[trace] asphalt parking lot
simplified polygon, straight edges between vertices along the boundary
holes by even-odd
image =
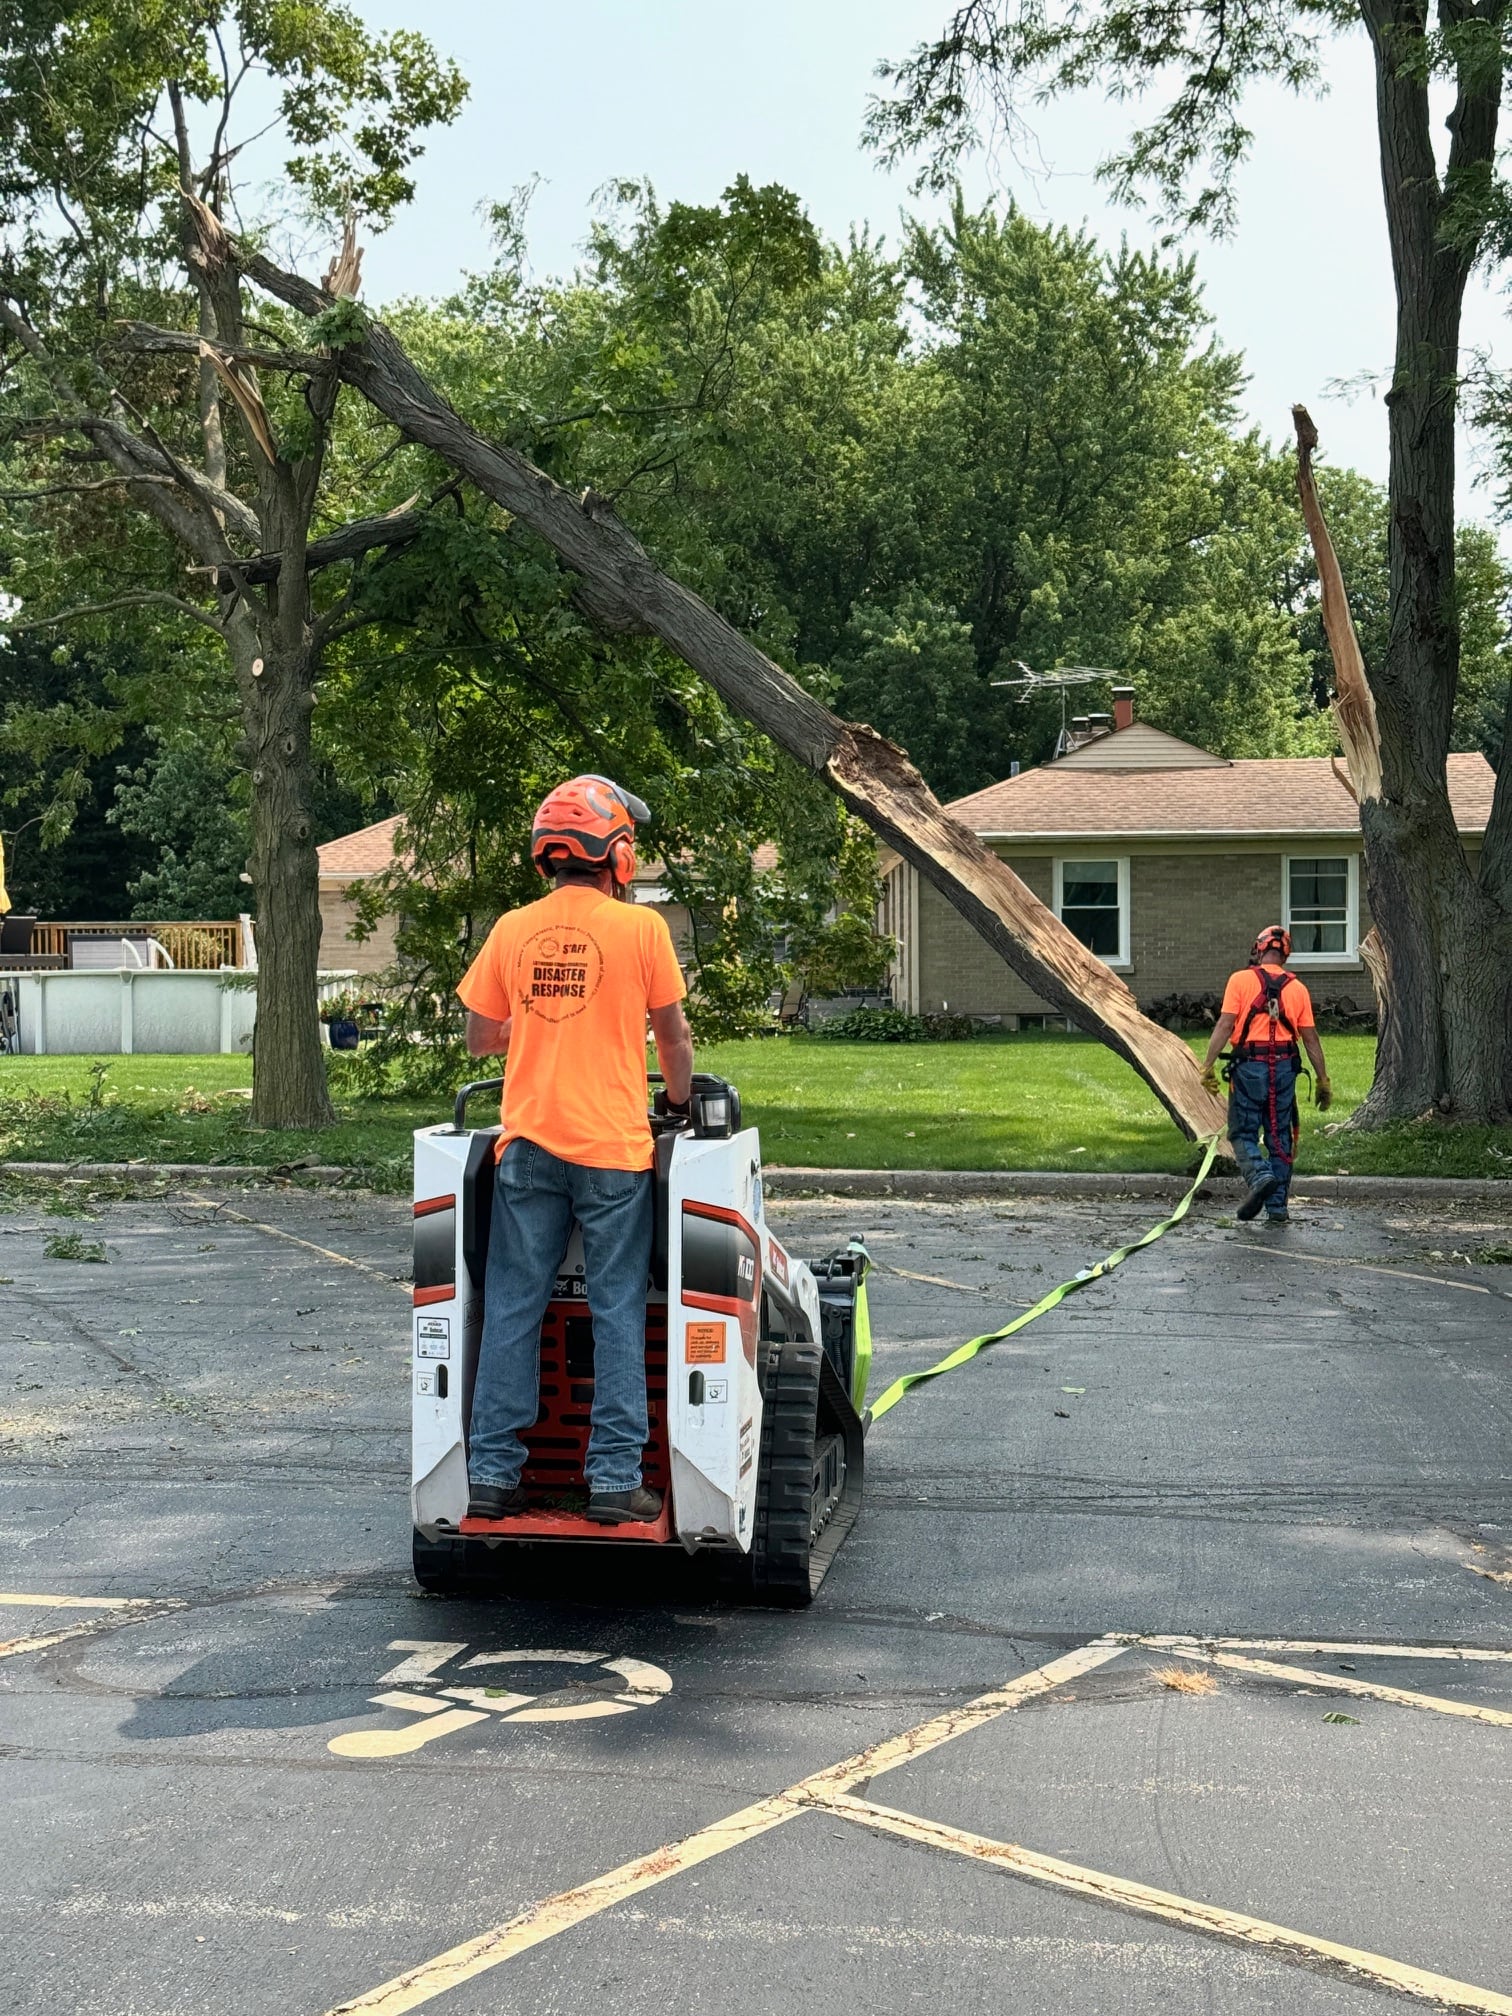
[[[407,1571],[408,1205],[290,1188],[101,1203],[88,1222],[14,1199],[1,1216],[0,1718],[8,2007],[94,2016],[246,2016],[433,2008],[441,2016],[640,2016],[643,2011],[955,2008],[1319,2016],[1401,2004],[1512,2012],[1512,1489],[1512,1268],[1477,1257],[1508,1246],[1512,1211],[1307,1205],[1285,1234],[1236,1227],[1214,1206],[967,1368],[908,1397],[871,1436],[865,1509],[810,1612],[733,1609],[691,1571],[585,1577],[569,1565],[526,1598],[422,1597]],[[875,1388],[1011,1314],[1160,1215],[1149,1202],[934,1204],[779,1202],[773,1228],[800,1254],[863,1230],[874,1255]]]

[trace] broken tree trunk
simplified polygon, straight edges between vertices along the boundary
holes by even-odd
[[[1143,1077],[1189,1139],[1211,1135],[1225,1126],[1225,1108],[1202,1087],[1198,1062],[1182,1038],[1143,1017],[1130,992],[973,833],[946,814],[904,752],[869,728],[839,719],[693,593],[660,570],[605,500],[591,492],[575,497],[514,451],[477,433],[433,389],[384,325],[371,321],[332,353],[338,372],[409,438],[433,451],[548,544],[579,580],[578,601],[608,631],[653,633],[707,681],[727,704],[827,782],[837,795],[932,883],[1044,1001],[1122,1055]],[[335,305],[331,296],[261,256],[237,251],[245,275],[306,316],[320,316]]]
[[[1324,628],[1335,670],[1335,688],[1331,710],[1345,755],[1347,785],[1357,805],[1382,797],[1381,749],[1376,710],[1337,557],[1318,496],[1311,458],[1320,438],[1305,406],[1293,405],[1292,412],[1298,448],[1297,488],[1319,576]],[[1385,942],[1375,925],[1359,944],[1359,955],[1373,983],[1377,1003],[1378,1043],[1387,1040],[1390,1012],[1389,969]]]

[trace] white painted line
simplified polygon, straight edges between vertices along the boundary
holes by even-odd
[[[1010,1875],[1235,1944],[1261,1948],[1280,1960],[1312,1967],[1323,1966],[1357,1984],[1383,1988],[1445,2010],[1477,2012],[1477,2016],[1512,2016],[1512,1997],[1379,1955],[1048,1856],[843,1794],[832,1793],[812,1800],[824,1810],[882,1833],[972,1859]]]
[[[1343,1266],[1400,1279],[1503,1299],[1512,1299],[1508,1291],[1475,1282],[1430,1276],[1409,1270],[1354,1260],[1344,1256],[1321,1255],[1273,1245],[1250,1244],[1246,1243],[1246,1251],[1269,1258],[1282,1258],[1317,1265]]]
[[[375,1266],[302,1238],[276,1226],[254,1219],[210,1198],[190,1192],[187,1201],[213,1210],[217,1215],[295,1245],[329,1262],[359,1271],[402,1293],[408,1299],[412,1299],[412,1288],[408,1282],[396,1282],[392,1275]]]

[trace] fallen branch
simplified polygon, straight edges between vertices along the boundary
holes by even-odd
[[[698,597],[660,569],[604,499],[591,492],[574,497],[516,452],[477,433],[436,393],[385,326],[370,321],[331,352],[334,368],[410,439],[432,450],[543,539],[579,580],[577,600],[608,631],[653,633],[705,679],[728,704],[829,784],[836,794],[930,880],[1040,997],[1122,1055],[1146,1080],[1188,1138],[1210,1135],[1224,1127],[1224,1107],[1202,1088],[1197,1060],[1182,1039],[1142,1017],[1130,992],[975,834],[946,814],[904,752],[865,726],[842,721]],[[248,278],[312,319],[333,307],[331,296],[261,255],[233,245],[232,254]]]

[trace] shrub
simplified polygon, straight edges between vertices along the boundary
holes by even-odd
[[[810,1033],[821,1039],[884,1042],[952,1041],[968,1039],[977,1032],[971,1016],[935,1012],[921,1016],[892,1008],[859,1007],[843,1015],[815,1022]]]
[[[844,1040],[898,1043],[924,1041],[927,1033],[922,1018],[897,1009],[861,1007],[842,1015],[818,1022],[811,1033],[824,1040]]]
[[[976,1034],[976,1023],[967,1015],[938,1012],[925,1014],[921,1018],[924,1034],[928,1040],[943,1041],[956,1041],[969,1039]]]

